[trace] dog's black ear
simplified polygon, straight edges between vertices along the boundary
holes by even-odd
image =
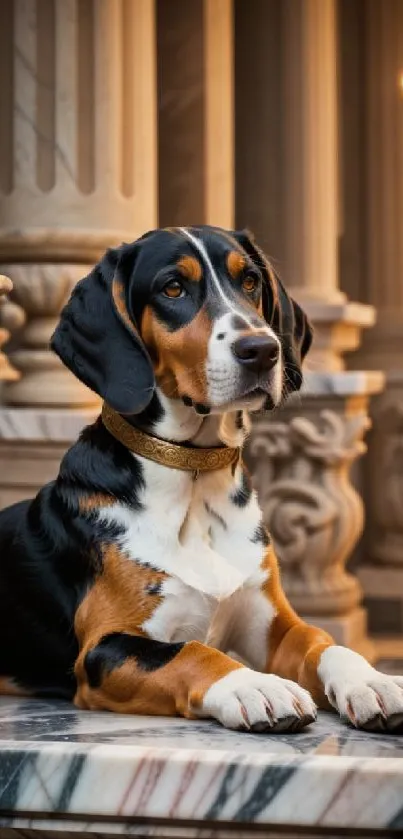
[[[152,364],[135,324],[129,315],[126,303],[129,279],[133,272],[137,254],[136,245],[109,250],[88,276],[81,280],[74,289],[69,301],[62,311],[59,323],[51,339],[51,347],[73,374],[117,411],[126,415],[139,413],[146,408],[152,397],[155,385]]]
[[[313,337],[312,327],[306,315],[300,306],[286,291],[281,281],[263,252],[255,242],[252,234],[248,231],[236,231],[233,235],[236,240],[251,258],[263,277],[263,294],[262,298],[263,312],[266,321],[273,329],[281,340],[287,373],[288,389],[298,390],[302,382],[302,374],[301,370],[302,362],[310,348]]]

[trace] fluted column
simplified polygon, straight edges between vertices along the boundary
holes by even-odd
[[[233,0],[158,0],[157,6],[158,55],[159,155],[159,217],[161,226],[205,223],[232,228],[234,219],[233,80]]]
[[[283,274],[292,292],[309,313],[316,327],[316,338],[310,363],[315,370],[344,370],[343,354],[358,347],[361,329],[374,324],[374,310],[367,306],[349,303],[338,287],[338,241],[341,217],[339,188],[337,56],[337,25],[335,0],[284,0],[282,26],[284,41],[283,99],[284,107],[284,250]]]
[[[341,302],[344,298],[338,288],[337,264],[338,202],[337,139],[336,33],[335,6],[333,0],[283,0],[284,64],[285,163],[284,170],[285,201],[284,206],[285,252],[284,274],[301,299],[309,301]]]
[[[0,326],[15,325],[8,351],[11,362],[21,375],[18,380],[3,384],[4,407],[0,409],[0,507],[34,494],[39,487],[56,475],[62,454],[99,410],[97,397],[78,382],[47,349],[62,306],[76,283],[86,273],[107,247],[131,240],[157,224],[156,149],[156,59],[153,0],[16,0],[1,4],[0,57],[0,271],[13,279],[12,301],[2,308]]]
[[[8,404],[74,407],[93,403],[95,397],[72,378],[46,348],[62,306],[76,282],[107,247],[135,237],[156,224],[156,144],[154,10],[151,0],[45,0],[19,0],[3,4],[0,33],[2,106],[0,140],[0,270],[10,276],[14,285],[13,297],[23,308],[28,319],[17,350],[12,355],[14,365],[22,372],[21,380],[5,388]]]

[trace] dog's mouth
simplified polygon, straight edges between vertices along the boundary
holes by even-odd
[[[275,409],[275,402],[271,394],[261,386],[258,386],[226,402],[221,403],[217,405],[198,403],[193,400],[188,396],[183,396],[182,400],[185,405],[193,408],[198,415],[202,417],[212,414],[219,414],[231,411],[241,410],[256,411],[263,409],[269,411]]]

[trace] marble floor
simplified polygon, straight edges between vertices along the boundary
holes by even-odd
[[[188,721],[178,718],[129,717],[106,713],[78,712],[68,703],[4,698],[0,700],[0,828],[4,829],[70,832],[127,833],[154,835],[197,836],[223,836],[237,828],[237,837],[264,828],[310,829],[335,836],[343,829],[364,831],[366,836],[398,834],[403,830],[403,736],[360,733],[342,724],[335,715],[321,713],[317,722],[301,733],[271,735],[230,732],[209,721]]]

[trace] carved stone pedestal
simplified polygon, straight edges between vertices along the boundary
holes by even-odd
[[[358,580],[346,570],[346,564],[363,530],[363,502],[350,480],[350,470],[353,463],[366,449],[362,439],[369,426],[367,410],[369,397],[383,388],[383,375],[376,373],[307,374],[304,393],[289,402],[278,416],[258,418],[254,423],[247,454],[267,525],[272,535],[281,565],[283,584],[291,603],[301,616],[330,632],[337,641],[359,651],[369,658],[373,658],[373,650],[366,634],[366,615],[361,606],[362,592]]]
[[[18,501],[34,496],[43,485],[56,477],[61,459],[67,449],[76,439],[81,429],[95,419],[97,412],[93,410],[45,410],[0,408],[0,509]]]

